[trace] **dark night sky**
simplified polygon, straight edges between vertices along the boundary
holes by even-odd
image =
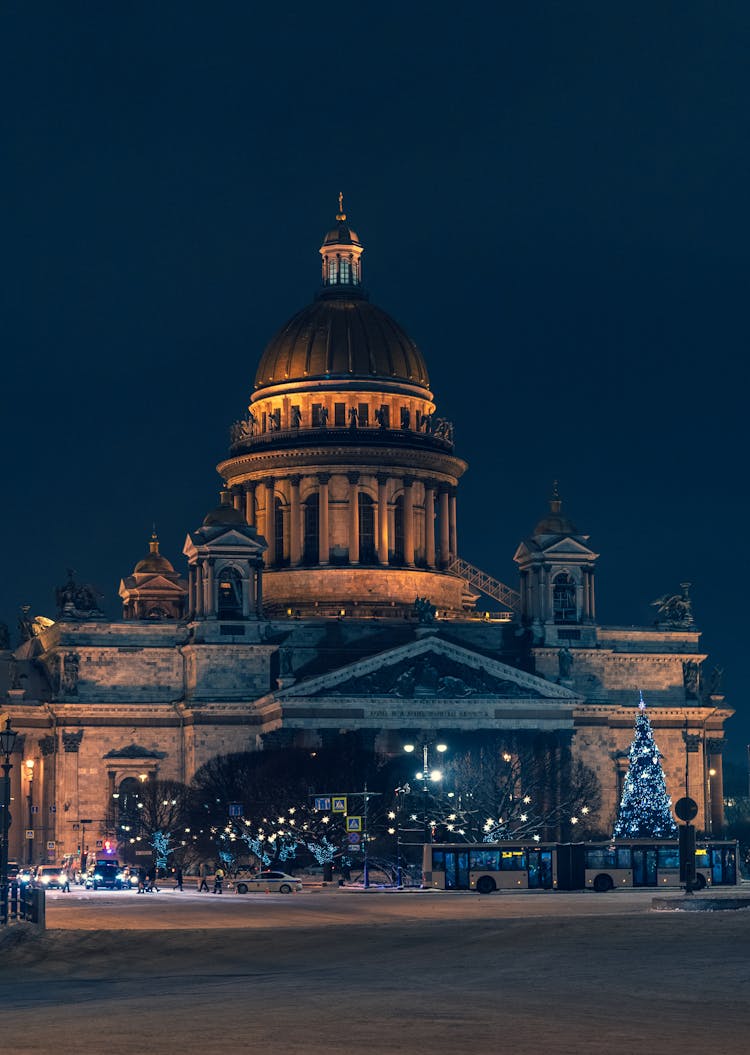
[[[736,756],[750,739],[750,720],[741,689],[746,650],[748,490],[744,468],[746,397],[750,9],[743,3],[452,5],[379,3],[352,11],[293,1],[272,12],[250,3],[6,4],[0,19],[2,267],[4,514],[0,618],[14,626],[19,603],[54,616],[54,593],[70,565],[104,592],[107,612],[118,613],[117,585],[143,553],[155,519],[165,553],[180,566],[183,539],[215,502],[230,423],[243,413],[262,348],[285,319],[311,299],[319,279],[318,248],[343,189],[350,220],[365,242],[365,278],[373,300],[405,326],[426,356],[440,414],[455,420],[458,450],[471,463],[458,498],[461,555],[516,586],[513,552],[544,510],[555,477],[568,511],[599,553],[598,602],[601,621],[619,626],[652,622],[651,600],[688,580],[711,666],[725,667],[724,689],[739,713],[730,726]]]

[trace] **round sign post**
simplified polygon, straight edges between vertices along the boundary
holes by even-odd
[[[698,806],[694,799],[684,796],[675,803],[674,810],[678,819],[684,822],[679,829],[680,879],[685,882],[685,894],[692,894],[696,886],[696,846],[695,829],[690,822],[697,816]]]

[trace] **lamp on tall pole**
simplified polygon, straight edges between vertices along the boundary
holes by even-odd
[[[28,812],[28,830],[33,833],[34,831],[34,814],[33,791],[34,765],[34,759],[27,759],[24,764],[28,781],[28,792],[27,796]],[[27,863],[29,866],[33,864],[34,844],[33,834],[32,837],[27,839],[28,850],[27,853]]]
[[[427,799],[430,783],[437,783],[441,780],[443,775],[441,769],[430,769],[428,762],[429,744],[425,741],[422,745],[423,763],[421,772],[415,774],[417,780],[421,782],[423,793],[423,812],[424,844],[432,841],[431,826],[428,825],[427,812],[428,803]],[[443,743],[437,743],[434,748],[442,755],[447,750],[447,745]],[[404,744],[404,750],[408,753],[413,753],[415,749],[415,744]]]
[[[11,720],[8,716],[5,724],[5,728],[0,731],[0,754],[4,755],[3,770],[2,793],[0,801],[0,808],[2,812],[2,822],[0,828],[2,835],[2,841],[0,845],[0,926],[8,923],[8,839],[11,820],[10,815],[10,772],[12,768],[10,758],[16,742],[17,732],[11,728]]]

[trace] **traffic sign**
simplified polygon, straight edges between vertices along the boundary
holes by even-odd
[[[103,840],[99,839],[100,840],[96,840],[96,848],[100,850],[103,846]]]
[[[347,813],[347,796],[334,796],[332,799],[332,812],[337,813]]]
[[[348,816],[346,820],[346,828],[347,832],[362,832],[362,820],[361,816]]]
[[[684,822],[688,823],[695,818],[698,812],[698,804],[691,798],[686,796],[679,799],[676,803],[674,809],[677,817]]]
[[[360,840],[360,834],[357,832],[350,832],[347,836],[348,842],[351,844],[358,844]]]
[[[314,807],[316,810],[327,811],[331,810],[331,797],[316,797],[314,801]]]
[[[228,815],[231,817],[241,817],[243,812],[243,808],[241,803],[230,803],[228,807]]]

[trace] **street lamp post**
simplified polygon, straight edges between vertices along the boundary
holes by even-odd
[[[27,759],[24,764],[28,781],[28,792],[27,796],[28,812],[28,830],[34,832],[34,814],[33,791],[34,763],[34,759]],[[26,840],[28,846],[27,855],[27,863],[30,867],[33,863],[34,845],[34,840],[33,837]]]
[[[427,809],[428,805],[427,797],[430,783],[438,783],[443,777],[442,771],[438,769],[430,769],[428,762],[429,743],[425,742],[422,746],[423,762],[422,771],[415,774],[417,780],[421,781],[423,793],[423,816],[424,840],[425,844],[432,841],[432,834],[431,827],[428,823]],[[437,743],[434,748],[442,755],[447,750],[447,745],[443,743]],[[414,752],[415,744],[406,744],[403,749],[408,753]]]
[[[0,845],[0,925],[8,924],[8,842],[10,822],[10,773],[12,766],[10,759],[18,733],[11,728],[11,720],[8,716],[4,729],[0,733],[0,754],[4,755],[3,770],[2,793],[0,805],[2,812],[2,841]]]

